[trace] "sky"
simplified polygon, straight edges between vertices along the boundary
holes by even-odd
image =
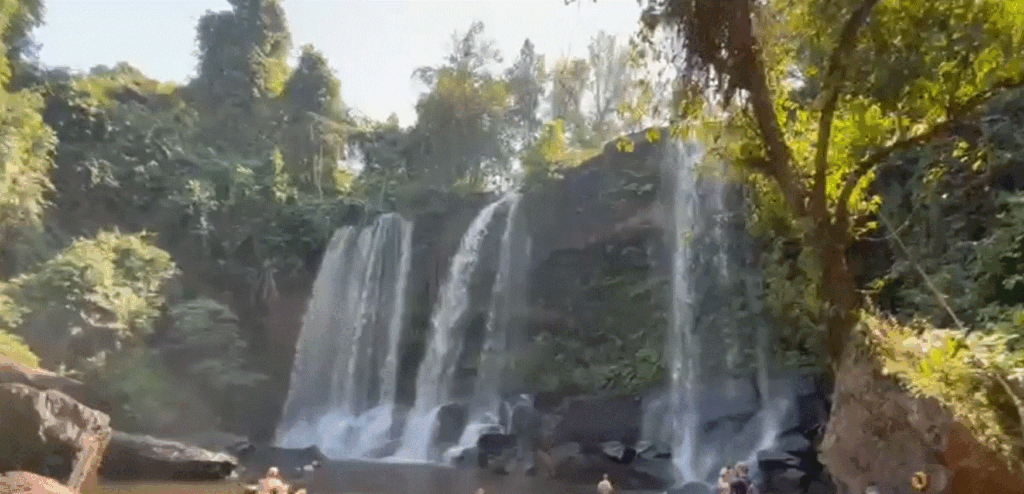
[[[440,64],[449,50],[453,31],[464,32],[477,19],[485,24],[485,34],[495,40],[507,63],[514,59],[525,38],[530,38],[539,53],[550,59],[565,56],[585,56],[588,42],[600,30],[627,37],[637,30],[640,10],[637,0],[580,0],[567,5],[564,0],[421,0],[282,0],[296,52],[303,44],[312,43],[326,55],[342,84],[342,96],[347,105],[374,119],[383,120],[394,111],[404,126],[415,122],[414,104],[423,87],[410,77],[415,67]],[[39,60],[47,66],[86,70],[97,65],[111,65],[124,60],[157,80],[185,82],[195,73],[195,25],[207,10],[228,10],[227,0],[46,0],[46,24],[35,32],[36,41],[40,43]]]

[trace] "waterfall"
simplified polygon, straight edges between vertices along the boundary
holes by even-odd
[[[669,365],[671,408],[669,412],[671,419],[673,462],[679,475],[686,480],[698,479],[703,476],[696,473],[694,464],[699,448],[697,433],[698,424],[696,387],[701,354],[701,347],[695,335],[694,290],[692,272],[694,257],[694,241],[698,233],[695,229],[699,205],[697,194],[696,167],[702,157],[703,152],[694,145],[683,145],[678,148],[669,146],[669,152],[678,156],[669,162],[676,167],[676,179],[673,204],[674,234],[673,243],[675,250],[671,281],[672,293],[672,315],[667,341],[667,351],[671,358]]]
[[[509,198],[510,204],[501,239],[497,272],[492,291],[483,342],[478,361],[478,371],[468,412],[468,422],[459,441],[458,449],[474,446],[482,432],[500,426],[500,409],[503,405],[501,393],[510,364],[508,356],[514,349],[514,312],[523,306],[527,290],[530,242],[530,238],[522,229],[523,223],[519,214],[520,194],[511,194]]]
[[[398,367],[398,348],[405,321],[405,294],[411,262],[412,224],[396,214],[384,214],[366,227],[349,226],[341,228],[333,235],[316,278],[300,332],[288,395],[276,435],[277,444],[284,447],[318,446],[326,455],[336,458],[359,458],[384,445],[392,424]]]
[[[760,315],[760,275],[744,262],[752,250],[741,224],[733,221],[743,210],[728,200],[725,181],[718,177],[704,177],[699,171],[707,170],[702,149],[693,143],[667,146],[665,165],[670,167],[674,183],[670,191],[673,218],[672,311],[666,345],[670,383],[666,398],[652,400],[644,414],[646,438],[671,437],[672,460],[680,482],[710,482],[721,467],[739,461],[746,461],[754,470],[757,451],[771,447],[779,433],[780,419],[788,412],[790,403],[785,396],[769,389],[769,328]],[[731,402],[754,401],[747,409],[754,415],[738,429],[711,426],[711,422],[722,417],[718,408],[735,405]]]
[[[463,318],[469,306],[470,282],[480,257],[480,250],[495,215],[500,209],[508,210],[519,202],[519,194],[510,194],[482,209],[473,220],[461,240],[431,317],[427,348],[417,375],[415,402],[407,417],[399,451],[394,456],[395,460],[428,461],[432,459],[433,440],[437,430],[437,416],[441,407],[451,402],[451,393],[456,364],[462,352],[466,329]]]

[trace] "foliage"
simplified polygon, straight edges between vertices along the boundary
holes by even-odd
[[[1024,428],[1024,352],[1009,349],[1008,344],[1012,338],[1004,334],[989,334],[978,332],[967,334],[958,331],[938,330],[920,319],[903,326],[891,318],[864,317],[865,333],[869,344],[880,361],[884,372],[897,378],[915,396],[935,399],[947,408],[984,444],[1001,454],[1013,467],[1020,468]]]
[[[9,93],[0,88],[0,145],[3,149],[0,165],[3,169],[0,173],[0,251],[5,250],[14,237],[25,227],[37,226],[46,203],[45,194],[50,191],[51,185],[48,174],[52,165],[51,153],[55,144],[54,134],[44,123],[38,111],[42,101],[38,96],[27,92]]]
[[[43,264],[37,272],[22,275],[12,281],[18,299],[31,311],[41,310],[54,303],[72,310],[87,330],[112,334],[118,344],[137,344],[152,331],[154,322],[164,301],[161,289],[165,281],[175,274],[176,269],[169,254],[153,246],[149,237],[144,234],[128,235],[106,231],[91,239],[79,239],[51,260]]]
[[[170,373],[153,352],[145,348],[133,348],[111,356],[104,366],[94,369],[88,377],[105,399],[112,405],[111,420],[115,427],[126,432],[180,431],[190,429],[207,430],[213,418],[204,408],[201,401],[195,392]]]
[[[207,12],[199,21],[197,40],[199,51],[199,64],[196,84],[204,88],[208,96],[215,99],[224,98],[244,106],[250,105],[254,98],[280,94],[284,87],[287,76],[286,58],[290,47],[290,36],[279,0],[230,0],[232,10],[220,12]]]
[[[211,299],[197,299],[177,305],[169,312],[173,322],[168,334],[162,336],[163,346],[172,346],[178,357],[169,362],[172,366],[183,367],[192,378],[214,393],[224,393],[234,386],[251,387],[267,377],[261,374],[245,370],[246,344],[240,337],[237,318],[230,309]]]
[[[574,262],[564,263],[556,261],[541,271],[542,276],[534,282],[543,287],[537,295],[552,316],[553,324],[546,324],[535,338],[534,347],[517,366],[531,389],[572,393],[609,392],[638,392],[656,387],[664,383],[666,372],[665,338],[668,319],[665,303],[668,299],[669,281],[630,261],[637,247],[608,245],[607,264],[599,266],[580,266]],[[564,317],[574,323],[555,323],[558,317]],[[590,281],[595,272],[604,274]]]
[[[778,234],[799,238],[816,256],[822,269],[817,281],[822,302],[830,306],[825,323],[830,355],[837,359],[862,303],[846,252],[851,243],[875,227],[873,220],[879,204],[868,189],[869,178],[899,152],[938,140],[958,138],[959,126],[977,116],[978,106],[1005,88],[1024,83],[1024,11],[1017,3],[992,0],[959,0],[921,6],[907,2],[790,0],[764,4],[746,0],[727,7],[712,0],[651,0],[644,18],[648,40],[661,26],[677,37],[683,81],[697,90],[679,92],[690,99],[678,102],[695,130],[703,133],[713,152],[752,171],[764,212],[760,216],[785,229]],[[704,101],[716,103],[719,111],[711,111]]]
[[[567,140],[565,127],[563,120],[556,120],[545,124],[537,141],[524,152],[521,162],[527,177],[527,184],[540,180],[559,177],[565,169],[574,167],[597,155],[600,151],[596,149],[572,149]]]
[[[527,38],[522,46],[518,57],[506,73],[506,78],[511,100],[510,106],[507,115],[513,128],[519,128],[519,146],[526,147],[532,143],[541,126],[539,111],[542,97],[545,90],[546,75],[543,55],[536,54],[533,44]]]
[[[483,23],[476,22],[464,35],[453,35],[454,47],[444,66],[418,68],[414,75],[431,89],[421,96],[416,106],[417,120],[413,133],[417,148],[410,164],[411,170],[427,184],[445,186],[464,180],[482,180],[489,175],[502,175],[508,163],[509,153],[505,121],[509,105],[509,93],[506,83],[492,74],[488,67],[501,59],[492,41],[483,37]]]
[[[44,2],[40,0],[0,0],[0,31],[5,52],[1,64],[6,66],[8,62],[19,62],[27,55],[31,55],[34,48],[31,38],[31,31],[43,24],[43,15],[45,11]]]

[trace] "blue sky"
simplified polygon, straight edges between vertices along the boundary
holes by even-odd
[[[583,56],[588,42],[600,30],[626,37],[636,30],[640,9],[636,0],[582,0],[566,6],[564,0],[450,0],[446,1],[374,0],[282,0],[296,48],[310,42],[326,54],[342,83],[343,100],[372,118],[383,119],[395,111],[403,125],[413,124],[415,117],[413,106],[422,87],[412,81],[411,73],[417,66],[438,64],[448,50],[452,31],[465,31],[474,20],[484,21],[486,34],[495,39],[507,60],[513,58],[526,37],[549,59],[568,55]],[[227,0],[47,0],[46,24],[35,33],[42,46],[39,55],[43,64],[85,70],[92,66],[127,61],[154,78],[167,81],[185,81],[195,72],[195,24],[206,10],[227,10]]]

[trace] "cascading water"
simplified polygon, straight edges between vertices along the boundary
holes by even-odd
[[[278,445],[285,447],[318,446],[326,455],[336,458],[359,458],[385,445],[392,422],[398,367],[398,347],[404,326],[406,289],[411,260],[413,225],[396,214],[384,214],[371,225],[363,227],[350,226],[341,228],[332,237],[316,279],[300,333],[288,395],[276,436]]]
[[[769,329],[760,318],[759,275],[743,262],[751,250],[740,227],[738,231],[732,218],[740,211],[726,199],[725,180],[701,176],[698,169],[705,159],[702,149],[693,143],[667,146],[665,164],[670,167],[674,182],[671,192],[673,226],[672,315],[667,339],[670,385],[666,398],[652,401],[645,413],[646,438],[671,437],[672,459],[679,482],[710,482],[720,467],[738,461],[746,461],[753,466],[757,451],[770,448],[778,435],[780,418],[788,411],[789,401],[768,387]],[[730,401],[743,401],[747,396],[756,401],[754,416],[738,429],[722,430],[709,427],[709,421],[719,417],[710,410]],[[724,358],[708,359],[705,349],[715,348]],[[755,383],[752,390],[738,389],[751,380]],[[744,368],[742,362],[755,362],[750,368]]]
[[[500,409],[504,404],[500,393],[509,367],[508,353],[513,350],[511,341],[514,331],[513,313],[525,302],[519,297],[525,297],[527,289],[528,259],[530,247],[530,238],[522,229],[523,225],[519,214],[520,194],[509,195],[509,204],[500,246],[497,274],[493,286],[483,342],[478,361],[478,371],[469,405],[468,422],[455,450],[474,446],[482,432],[501,427]]]
[[[431,318],[427,349],[417,376],[415,402],[407,417],[400,448],[393,458],[397,460],[418,461],[432,461],[433,440],[437,430],[437,416],[441,407],[451,402],[451,394],[456,363],[462,353],[466,327],[463,320],[469,305],[471,279],[480,258],[480,250],[494,217],[499,210],[513,208],[519,201],[519,194],[510,194],[482,209],[473,220],[460,241],[460,245],[452,260],[448,276],[441,289],[439,297]]]

